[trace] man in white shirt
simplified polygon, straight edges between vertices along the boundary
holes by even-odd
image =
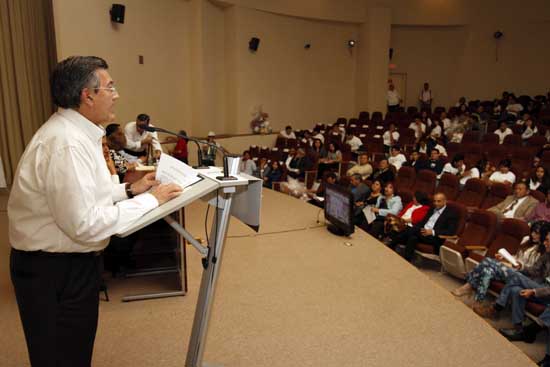
[[[347,133],[346,136],[345,144],[347,144],[351,147],[351,151],[354,152],[356,152],[363,143],[362,143],[361,139],[357,137],[352,133]]]
[[[512,165],[510,159],[505,159],[499,162],[498,170],[492,173],[488,180],[493,182],[504,183],[511,185],[515,184],[516,177],[514,173],[510,170]]]
[[[158,134],[155,132],[149,132],[143,129],[150,125],[150,117],[146,114],[139,114],[134,122],[129,122],[125,125],[124,130],[126,137],[126,144],[125,151],[130,154],[140,157],[141,156],[146,156],[149,145],[152,145],[153,151],[153,157],[156,159],[160,158],[162,152],[162,148],[158,138]]]
[[[415,118],[415,122],[414,120],[409,126],[409,128],[415,131],[415,137],[418,142],[420,139],[424,134],[426,130],[426,125],[422,122],[420,118]]]
[[[400,147],[396,145],[391,148],[390,157],[388,158],[388,162],[396,168],[396,171],[400,171],[399,170],[403,164],[407,161],[406,157],[401,153],[400,148]]]
[[[433,99],[433,94],[429,86],[429,83],[425,82],[423,88],[420,93],[419,98],[420,106],[421,110],[431,110],[432,103]]]
[[[505,137],[513,134],[512,130],[510,129],[505,121],[501,121],[499,129],[495,130],[494,132],[499,138],[499,144],[503,144]]]
[[[59,109],[36,133],[27,146],[18,166],[8,203],[9,237],[11,248],[11,275],[28,348],[31,366],[90,366],[97,325],[100,271],[98,254],[107,246],[110,236],[123,231],[142,215],[178,195],[182,191],[176,184],[158,185],[152,173],[131,185],[113,183],[102,152],[102,139],[104,131],[100,124],[114,121],[113,107],[119,96],[107,69],[107,63],[100,58],[75,56],[60,62],[55,68],[51,79],[53,100]],[[144,193],[152,187],[151,193]]]
[[[384,150],[387,153],[391,152],[390,151],[391,146],[398,144],[399,139],[400,135],[396,128],[394,123],[390,123],[389,128],[382,136],[383,140]]]
[[[393,84],[389,84],[389,89],[387,92],[387,98],[388,112],[396,112],[399,107],[401,102],[401,98],[398,92]]]
[[[248,150],[243,152],[242,160],[241,160],[239,172],[247,174],[253,177],[256,173],[257,167],[254,161],[251,158],[250,153]]]
[[[285,129],[280,131],[280,136],[287,139],[296,139],[295,133],[293,131],[292,127],[289,125],[285,127]]]

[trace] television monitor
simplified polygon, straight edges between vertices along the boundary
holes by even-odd
[[[332,233],[343,236],[349,236],[354,232],[353,215],[353,205],[354,203],[352,194],[350,190],[344,187],[334,184],[328,184],[327,182],[325,190],[324,211],[325,218],[329,223],[326,228]]]

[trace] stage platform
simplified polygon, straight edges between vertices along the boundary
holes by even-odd
[[[349,239],[334,236],[316,222],[318,209],[301,201],[270,190],[263,190],[261,233],[256,233],[236,220],[232,219],[222,265],[210,326],[204,361],[225,366],[286,367],[293,366],[496,366],[535,366],[527,356],[448,292],[360,229]],[[200,258],[193,249],[188,248],[189,294],[184,297],[125,303],[120,302],[121,296],[147,286],[150,279],[114,279],[109,281],[111,302],[101,302],[100,319],[94,356],[94,367],[119,366],[182,367],[184,363],[201,273]],[[3,330],[0,334],[0,366],[28,366],[24,341],[12,290],[7,285],[1,289]],[[187,226],[193,234],[204,237],[205,203],[196,203],[186,209]]]

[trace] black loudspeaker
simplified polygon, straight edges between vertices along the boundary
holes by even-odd
[[[125,9],[125,5],[119,4],[113,4],[111,9],[110,11],[111,21],[117,23],[124,23]]]
[[[394,50],[395,49],[391,48],[389,50],[389,59],[392,60],[394,52]]]
[[[256,37],[254,37],[250,39],[249,44],[249,50],[254,51],[254,52],[258,50],[259,45],[260,41],[260,39]]]

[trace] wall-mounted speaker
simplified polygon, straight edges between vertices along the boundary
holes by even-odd
[[[256,52],[258,49],[260,43],[260,39],[256,37],[254,37],[250,39],[249,44],[249,50]]]
[[[122,24],[124,23],[125,9],[125,5],[119,4],[113,4],[111,9],[110,12],[111,21],[116,23],[120,23]]]

